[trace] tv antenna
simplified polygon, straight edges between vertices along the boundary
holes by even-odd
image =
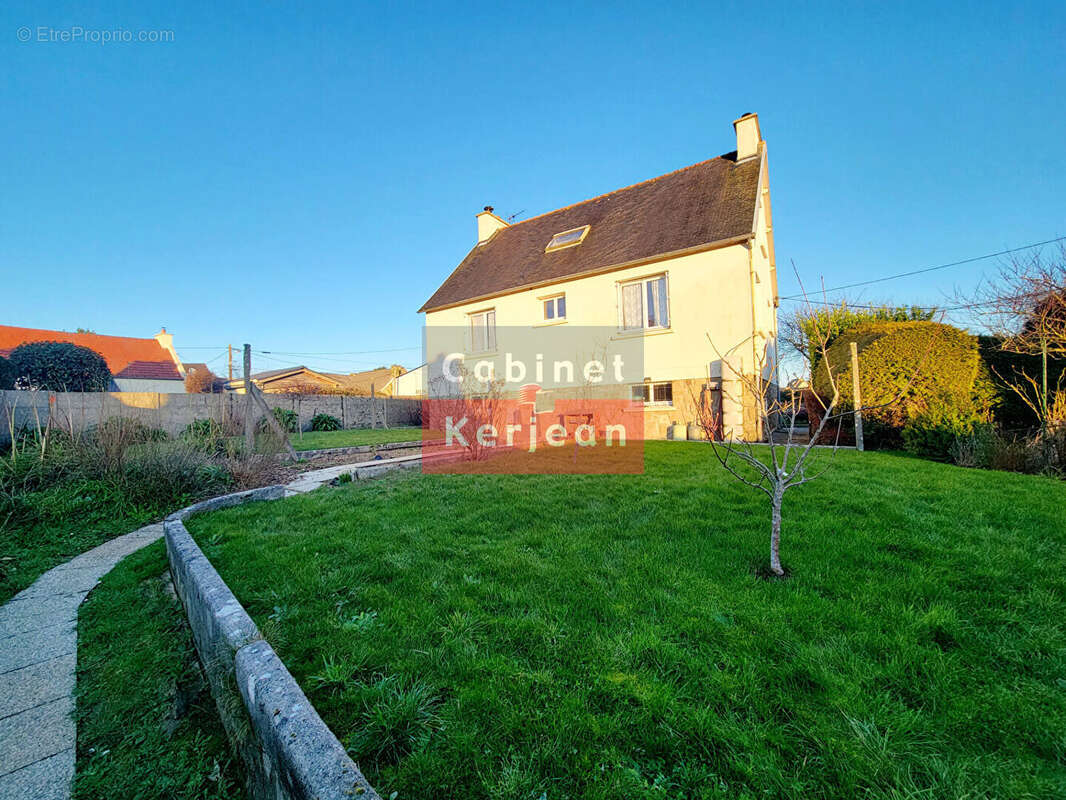
[[[526,212],[525,208],[507,217],[506,220],[510,222],[514,221],[516,217],[520,216],[522,214]]]

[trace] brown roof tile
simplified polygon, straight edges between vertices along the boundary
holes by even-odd
[[[520,222],[499,231],[481,246],[476,246],[419,311],[426,311],[558,280],[750,234],[752,230],[761,159],[755,157],[738,164],[732,152],[623,189]],[[545,253],[545,248],[554,234],[590,224],[590,231],[580,245]]]

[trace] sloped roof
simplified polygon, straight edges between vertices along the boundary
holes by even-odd
[[[332,383],[337,391],[344,393],[369,395],[372,384],[377,392],[381,392],[396,374],[401,374],[405,371],[403,367],[395,365],[392,367],[356,373],[332,373],[312,370],[304,366],[296,366],[254,373],[251,378],[258,384],[267,383],[271,381],[302,374],[325,383]],[[225,384],[232,389],[243,387],[243,379],[236,379]]]
[[[169,352],[154,338],[138,338],[103,335],[92,333],[75,333],[0,325],[0,356],[6,356],[19,345],[31,342],[44,341],[67,342],[93,350],[103,357],[114,377],[124,378],[167,380],[183,380]]]
[[[372,383],[376,392],[381,392],[384,388],[394,377],[396,368],[389,368],[372,370],[363,372],[346,374],[324,373],[339,382],[346,391],[369,395]]]
[[[427,311],[581,275],[704,245],[711,245],[752,234],[762,158],[750,158],[738,164],[733,152],[503,228],[484,243],[475,247],[419,311]],[[555,234],[586,225],[592,226],[581,244],[545,253],[545,248]]]

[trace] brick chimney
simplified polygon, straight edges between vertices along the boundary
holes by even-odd
[[[759,151],[758,147],[762,140],[757,113],[746,113],[733,122],[737,139],[737,162],[758,156]]]
[[[496,231],[509,226],[507,222],[495,214],[492,206],[485,206],[483,211],[476,215],[478,228],[478,243],[481,244],[488,240]]]

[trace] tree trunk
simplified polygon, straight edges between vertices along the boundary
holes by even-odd
[[[781,523],[781,508],[783,496],[783,491],[779,490],[775,490],[772,497],[772,526],[770,556],[770,568],[773,573],[780,576],[784,574],[780,561],[779,554],[779,550]]]

